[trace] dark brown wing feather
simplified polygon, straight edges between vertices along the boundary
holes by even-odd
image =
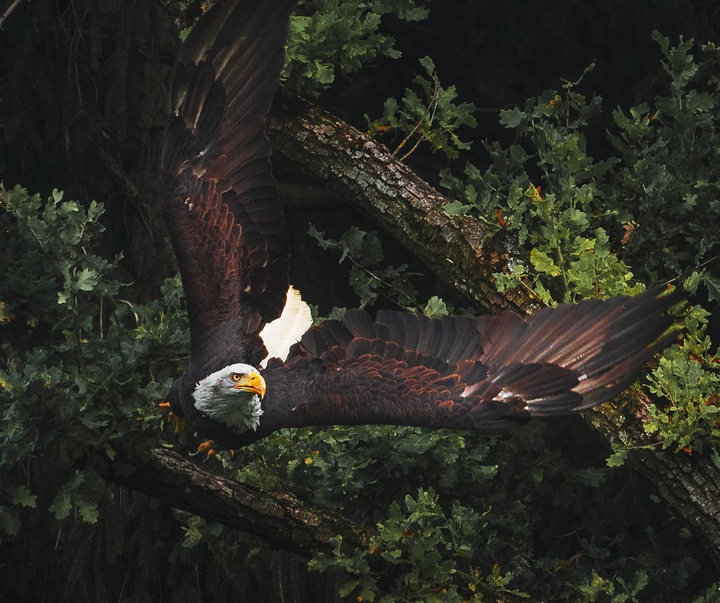
[[[162,162],[169,186],[163,208],[183,280],[191,326],[191,364],[202,365],[209,355],[242,351],[247,362],[258,362],[263,354],[257,331],[281,313],[288,284],[287,275],[288,247],[285,223],[271,171],[269,144],[263,123],[278,84],[290,12],[295,0],[280,0],[258,4],[256,0],[229,1],[218,4],[195,26],[182,48],[174,69],[171,90],[171,119],[166,132]]]
[[[678,301],[675,295],[659,296],[656,289],[634,298],[619,297],[603,301],[595,300],[538,311],[526,319],[511,313],[493,317],[448,317],[437,319],[393,312],[380,312],[374,323],[363,311],[349,311],[342,321],[329,321],[311,329],[283,363],[270,364],[265,374],[268,385],[263,422],[254,440],[279,427],[289,426],[373,423],[458,428],[506,425],[518,419],[575,412],[607,400],[629,385],[636,371],[675,336],[666,332],[673,322],[665,310]]]

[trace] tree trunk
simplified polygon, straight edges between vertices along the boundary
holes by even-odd
[[[645,433],[643,425],[646,418],[648,405],[652,403],[645,393],[635,387],[617,399],[620,404],[607,403],[588,411],[584,415],[588,422],[610,446],[629,447],[625,465],[642,477],[653,483],[657,490],[658,496],[668,504],[676,514],[687,522],[689,528],[706,549],[714,563],[720,570],[720,471],[716,463],[710,455],[675,453],[661,450],[657,439]]]

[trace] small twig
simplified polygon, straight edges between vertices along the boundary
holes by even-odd
[[[432,74],[434,86],[432,98],[430,100],[425,115],[422,119],[418,120],[411,132],[401,141],[393,153],[396,156],[401,149],[421,127],[424,121],[427,120],[427,127],[429,128],[434,120],[437,111],[440,86],[437,78],[434,73]],[[412,148],[398,160],[403,161],[414,152],[425,137],[422,132],[418,135],[418,139]]]
[[[22,0],[14,0],[8,8],[0,17],[0,29],[2,29],[4,23],[9,17],[14,10],[15,10]]]

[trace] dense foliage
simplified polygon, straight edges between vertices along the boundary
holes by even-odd
[[[636,483],[624,468],[609,468],[589,429],[577,418],[530,424],[512,433],[469,434],[377,427],[285,431],[240,452],[207,460],[210,468],[264,489],[287,489],[314,504],[378,529],[371,549],[349,551],[337,540],[334,552],[315,555],[310,564],[289,554],[270,551],[253,538],[170,508],[103,480],[104,468],[119,458],[142,457],[152,446],[172,446],[187,452],[156,408],[188,356],[187,324],[178,278],[165,280],[158,299],[142,303],[120,256],[108,251],[103,204],[74,202],[55,190],[45,199],[16,186],[0,195],[0,599],[36,601],[204,601],[349,600],[461,602],[509,597],[564,601],[713,601],[719,597],[710,566],[687,529],[659,502],[648,485]],[[657,447],[718,458],[718,358],[707,331],[718,302],[717,240],[719,175],[717,108],[720,98],[720,55],[712,44],[697,51],[689,40],[674,45],[658,36],[667,76],[665,90],[638,107],[614,110],[610,139],[616,152],[594,160],[586,132],[603,111],[600,97],[580,94],[581,81],[538,95],[522,107],[501,112],[499,121],[516,137],[513,144],[486,142],[486,162],[443,172],[442,182],[453,195],[448,214],[470,213],[486,223],[514,252],[510,271],[496,275],[498,288],[525,286],[544,304],[640,291],[644,284],[685,273],[685,283],[710,312],[696,304],[686,315],[687,337],[665,354],[647,380],[647,389],[666,400],[651,412],[646,430],[657,435]],[[411,1],[387,0],[364,4],[319,1],[303,5],[294,22],[286,74],[291,88],[316,96],[337,80],[337,67],[350,74],[378,56],[397,56],[392,38],[381,29],[383,14],[414,20],[426,14]],[[370,125],[376,136],[395,137],[398,155],[430,146],[462,161],[473,122],[471,105],[456,102],[456,90],[443,86],[430,58],[420,61],[424,70],[400,101],[388,101]],[[446,303],[414,285],[410,269],[386,256],[377,234],[354,227],[336,241],[314,229],[313,236],[329,252],[352,264],[351,279],[361,305],[371,308],[380,296],[433,316],[447,312]],[[389,586],[367,570],[370,557],[380,556],[399,570]],[[126,60],[134,51],[130,22],[124,22]],[[107,112],[132,110],[123,91]],[[621,465],[624,451],[615,450],[610,465]]]

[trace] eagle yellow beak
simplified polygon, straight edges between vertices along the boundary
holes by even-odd
[[[260,398],[264,398],[266,391],[266,383],[263,377],[258,372],[253,372],[248,374],[241,374],[235,373],[231,374],[231,379],[234,381],[233,388],[254,393],[260,396]]]

